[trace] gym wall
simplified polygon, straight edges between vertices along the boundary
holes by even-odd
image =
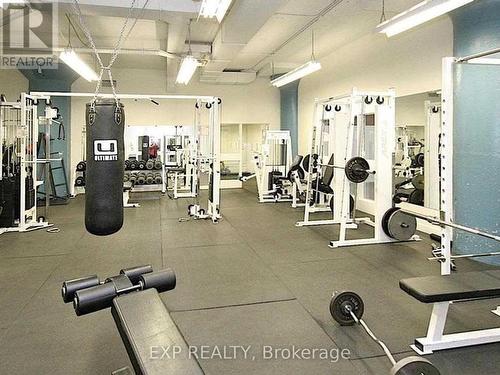
[[[1,86],[0,93],[5,94],[8,101],[17,101],[17,100],[22,92],[28,92],[29,83],[28,79],[19,71],[16,69],[0,69],[0,78]]]
[[[199,83],[196,76],[188,86],[169,86],[167,91],[166,86],[165,71],[142,69],[115,69],[112,76],[117,82],[117,92],[121,93],[148,94],[165,94],[212,95],[221,97],[223,102],[221,123],[270,123],[270,128],[279,129],[280,123],[280,99],[279,90],[272,87],[267,79],[258,79],[250,85],[210,85]],[[181,101],[177,100],[161,101],[159,106],[147,101],[124,100],[127,124],[150,126],[155,125],[176,125],[191,126],[194,121],[194,105],[192,101]],[[85,119],[84,115],[85,104],[89,99],[72,98],[72,132],[71,159],[72,171],[81,159],[81,130]],[[72,92],[94,92],[95,85],[79,78],[72,86]],[[110,88],[105,88],[102,92],[110,92]]]
[[[402,96],[441,88],[441,69],[442,57],[453,55],[453,34],[452,25],[449,17],[445,17],[425,24],[409,33],[404,33],[389,39],[384,35],[372,33],[363,37],[336,51],[325,58],[320,59],[323,69],[316,73],[302,79],[299,86],[299,153],[307,153],[310,146],[311,128],[314,98],[326,97],[348,93],[355,87],[364,90],[385,90],[392,87],[396,89],[396,95]]]

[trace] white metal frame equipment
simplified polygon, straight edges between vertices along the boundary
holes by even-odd
[[[0,147],[8,147],[11,143],[15,147],[12,157],[19,166],[20,171],[19,202],[20,211],[19,215],[14,226],[5,228],[0,228],[0,234],[7,232],[25,232],[53,226],[44,220],[38,220],[37,211],[37,189],[45,182],[37,180],[38,175],[37,170],[39,164],[45,164],[51,161],[50,159],[39,159],[37,154],[38,148],[38,102],[36,97],[22,92],[20,102],[4,102],[0,103]],[[26,201],[26,180],[29,175],[33,178],[34,200],[34,205],[30,208]],[[51,109],[47,100],[43,118],[48,123],[57,117],[56,109]],[[4,178],[9,178],[9,171],[4,171],[0,162],[0,181]]]
[[[255,171],[253,175],[240,178],[243,182],[255,177],[257,186],[259,201],[261,203],[292,202],[292,196],[294,189],[291,181],[285,180],[292,164],[291,134],[289,130],[266,130],[263,135],[263,142],[261,151],[255,154],[253,159]],[[278,173],[283,185],[278,186],[268,178],[272,173]]]
[[[332,154],[334,158],[333,164],[342,164],[351,157],[347,155],[347,139],[351,139],[355,128],[348,125],[353,121],[351,110],[351,95],[334,98],[319,99],[315,101],[310,155],[317,154],[322,165],[328,163]],[[320,183],[321,175],[312,171],[311,165],[307,165],[305,170],[306,176],[306,189],[304,209],[304,220],[296,223],[296,226],[307,226],[337,224],[341,224],[341,209],[343,197],[341,194],[328,194],[319,192],[317,188],[313,189],[313,182]],[[345,174],[333,173],[333,178],[329,186],[335,192],[341,192],[344,186]],[[319,212],[331,212],[331,219],[312,219],[312,214]],[[348,222],[349,228],[357,228],[356,224],[349,218]],[[333,199],[333,213],[330,204],[330,199]],[[322,171],[329,167],[322,167]],[[311,164],[311,157],[308,162]]]
[[[461,58],[447,57],[443,59],[442,74],[442,92],[441,113],[442,117],[441,128],[441,155],[440,204],[441,220],[450,223],[454,223],[453,198],[453,139],[454,117],[454,69],[457,64],[489,64],[489,59],[481,59],[485,56],[500,52],[500,48],[490,51]],[[485,329],[448,334],[444,333],[449,307],[454,301],[434,302],[426,337],[416,339],[422,347],[411,346],[418,354],[429,354],[435,351],[447,349],[491,343],[500,341],[500,328]],[[452,260],[457,256],[452,255],[451,246],[453,235],[453,226],[444,224],[441,228],[441,275],[450,275],[452,268]],[[500,306],[491,312],[500,316]],[[483,256],[496,255],[492,253]],[[453,225],[459,229],[458,225]]]
[[[196,169],[194,174],[196,190],[195,204],[189,206],[188,212],[196,219],[203,219],[210,218],[215,223],[221,218],[220,210],[220,111],[222,103],[219,97],[211,96],[181,95],[129,94],[82,93],[64,92],[40,92],[36,91],[29,94],[36,99],[49,101],[51,97],[79,97],[109,99],[153,100],[189,100],[194,102],[196,107],[195,124],[195,128],[194,132],[197,152],[193,159]],[[199,202],[200,184],[200,178],[203,173],[208,173],[209,179],[209,197],[206,210],[202,208]],[[201,111],[204,108],[208,109],[208,124],[206,127],[206,134],[202,134]],[[208,138],[208,149],[203,153],[201,147],[201,141],[202,135]],[[211,166],[208,170],[204,169],[207,163]]]

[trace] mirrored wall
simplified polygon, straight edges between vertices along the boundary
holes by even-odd
[[[441,117],[441,99],[439,90],[435,90],[396,98],[396,144],[394,158],[394,203],[406,202],[418,206],[439,210],[439,140]]]

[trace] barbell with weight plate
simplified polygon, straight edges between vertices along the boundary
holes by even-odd
[[[346,162],[345,166],[341,166],[328,164],[322,164],[317,161],[319,157],[317,154],[313,154],[312,166],[315,168],[319,166],[335,168],[340,169],[344,169],[346,176],[348,180],[354,183],[361,183],[367,180],[370,174],[374,174],[377,172],[370,170],[370,166],[367,160],[362,157],[358,156],[354,157],[350,159]],[[303,166],[306,171],[309,171],[310,159],[310,155],[305,155],[303,162]]]
[[[416,217],[427,221],[432,224],[443,226],[447,226],[466,232],[477,235],[500,242],[500,236],[495,235],[477,229],[446,221],[433,217],[404,210],[400,208],[394,207],[387,210],[382,219],[382,226],[386,234],[390,237],[402,241],[408,240],[416,233]]]
[[[412,356],[404,358],[397,362],[384,342],[377,338],[362,318],[364,311],[364,303],[361,297],[353,292],[345,291],[343,292],[334,294],[330,303],[330,313],[334,320],[343,326],[348,326],[356,324],[360,324],[369,337],[373,340],[381,347],[392,364],[390,375],[440,375],[439,370],[428,360],[418,356]]]
[[[384,213],[382,220],[382,227],[385,234],[390,237],[397,240],[402,241],[407,241],[411,239],[416,233],[417,223],[415,217],[406,214],[397,207],[393,207],[388,210]]]

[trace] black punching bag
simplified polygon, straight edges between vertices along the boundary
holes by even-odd
[[[86,180],[85,193],[86,197],[85,208],[85,223],[87,231],[95,235],[110,235],[120,230],[123,224],[123,187],[124,165],[124,124],[125,120],[123,106],[120,102],[119,108],[114,100],[98,100],[93,107],[87,103],[86,114]]]

